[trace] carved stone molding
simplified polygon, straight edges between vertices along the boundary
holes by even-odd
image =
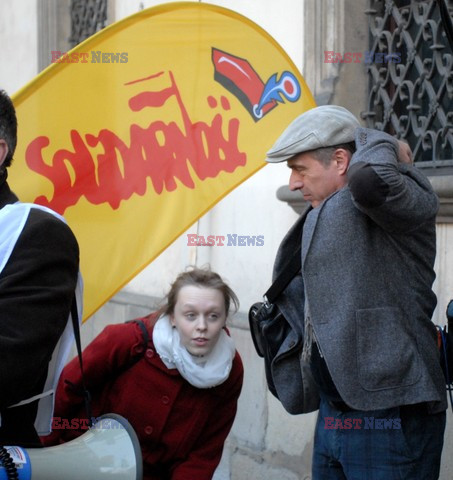
[[[300,215],[304,209],[308,206],[308,202],[305,201],[299,191],[294,192],[290,190],[288,186],[284,185],[277,189],[276,195],[279,200],[288,204],[296,213]]]
[[[342,52],[344,48],[343,33],[344,0],[305,0],[304,5],[304,49],[305,53],[303,71],[304,78],[314,97],[317,105],[322,105],[330,103],[334,91],[334,87],[339,75],[340,63],[324,63],[324,51]]]
[[[71,0],[37,0],[38,16],[38,71],[42,70],[50,64],[52,59],[52,51],[68,52],[72,47],[70,39],[71,35]],[[115,0],[106,0],[106,6],[107,12],[106,23],[109,24],[115,21]]]
[[[439,197],[440,201],[440,206],[437,218],[437,223],[453,223],[453,175],[441,175],[443,176],[429,177],[429,178],[435,190]]]
[[[42,70],[48,66],[51,60],[51,51],[57,50],[57,12],[55,7],[55,3],[51,0],[38,0],[37,4],[38,36],[38,46],[37,50],[38,60],[38,71]]]
[[[60,0],[57,2],[54,0],[38,0],[37,4],[38,14],[38,70],[40,71],[47,67],[51,62],[52,58],[52,51],[66,52],[71,48],[68,40],[70,33],[70,0]]]
[[[429,177],[434,189],[439,197],[440,205],[437,217],[437,223],[453,223],[453,191],[452,187],[453,183],[453,175],[447,175],[445,176]],[[287,203],[296,213],[301,214],[308,204],[302,197],[300,191],[294,192],[290,191],[288,186],[285,185],[278,188],[276,195],[279,200]]]

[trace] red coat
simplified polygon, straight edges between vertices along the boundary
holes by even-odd
[[[126,418],[134,428],[140,442],[143,458],[144,480],[207,480],[211,478],[220,460],[224,443],[234,420],[243,379],[243,365],[237,352],[229,378],[222,384],[214,388],[198,389],[189,384],[176,369],[169,369],[163,364],[152,343],[152,327],[148,328],[150,332],[150,341],[145,353],[138,362],[117,377],[117,372],[133,362],[133,357],[143,353],[143,338],[139,326],[133,322],[107,326],[83,352],[84,367],[87,386],[93,396],[93,416],[109,413],[116,413]],[[78,358],[74,358],[62,372],[56,396],[53,433],[42,440],[46,446],[70,440],[84,432],[68,429],[70,422],[63,422],[62,418],[85,418],[82,399],[64,381],[68,380],[80,388],[81,380]],[[155,315],[144,318],[145,322],[153,322]]]

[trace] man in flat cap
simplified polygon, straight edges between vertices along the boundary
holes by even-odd
[[[306,384],[298,399],[303,403],[320,397],[312,466],[314,480],[345,479],[388,480],[405,479],[438,479],[445,426],[446,392],[445,382],[439,361],[436,326],[430,321],[437,301],[432,286],[435,276],[433,268],[436,252],[435,219],[438,208],[438,199],[426,177],[412,165],[411,152],[407,145],[382,132],[363,128],[349,111],[339,106],[321,106],[307,111],[292,122],[267,154],[267,163],[286,162],[291,171],[289,183],[291,191],[299,190],[309,205],[280,245],[274,268],[274,279],[282,270],[284,264],[301,241],[301,273],[292,280],[277,303],[285,316],[300,324],[304,342],[301,363],[308,366],[314,386],[310,392]],[[286,398],[294,375],[294,360],[283,346],[273,363],[273,378],[279,399]]]

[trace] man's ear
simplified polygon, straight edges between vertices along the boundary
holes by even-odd
[[[341,175],[346,175],[352,155],[348,150],[341,148],[337,148],[339,149],[336,149],[334,154],[334,158],[337,164],[338,173]]]
[[[9,150],[7,144],[5,140],[1,139],[0,140],[0,166],[2,166],[7,156]]]

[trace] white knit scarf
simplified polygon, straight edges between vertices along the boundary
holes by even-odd
[[[187,350],[181,343],[179,334],[176,328],[172,328],[169,317],[163,316],[159,318],[154,327],[153,334],[153,341],[157,352],[165,365],[170,369],[176,368],[182,376],[193,386],[201,389],[214,387],[221,384],[228,378],[231,371],[233,359],[235,354],[235,347],[233,341],[223,329],[213,350],[208,355],[201,357],[196,357],[190,354]]]

